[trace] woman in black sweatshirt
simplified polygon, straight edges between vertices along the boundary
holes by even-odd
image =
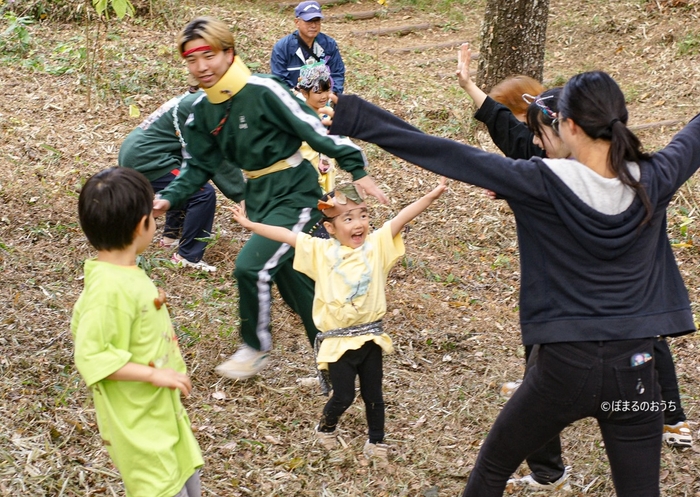
[[[539,94],[523,95],[523,90],[515,84],[500,84],[500,102],[496,101],[480,89],[471,78],[469,67],[471,52],[468,43],[460,46],[460,61],[464,61],[457,74],[460,85],[467,93],[477,108],[474,118],[485,124],[494,143],[507,156],[514,159],[527,159],[533,156],[555,158],[568,158],[572,154],[552,126],[557,122],[555,118],[559,110],[559,99],[563,87],[558,87],[544,90]],[[664,419],[663,440],[672,447],[692,447],[692,433],[682,406],[672,353],[662,331],[661,335],[654,343],[654,360],[662,397],[667,406],[663,413]],[[561,446],[559,437],[555,437],[537,451],[527,457],[526,461],[533,474],[510,481],[516,484],[525,484],[535,488],[559,489],[567,485],[568,472],[561,458]],[[516,111],[511,108],[518,99],[521,104],[530,103],[523,112],[527,125],[515,116]],[[531,345],[525,347],[526,362],[534,349]],[[502,105],[505,101],[510,101],[509,107]]]
[[[666,209],[676,190],[700,167],[700,119],[693,119],[664,149],[650,156],[642,152],[638,138],[626,127],[628,116],[622,92],[609,75],[595,71],[574,76],[566,85],[560,99],[556,125],[563,141],[569,146],[575,159],[514,160],[442,138],[427,135],[393,115],[352,95],[339,97],[330,133],[353,137],[376,144],[395,155],[441,175],[492,190],[508,202],[515,215],[521,260],[520,319],[524,345],[542,344],[536,362],[517,391],[502,410],[481,449],[463,496],[501,496],[508,478],[525,457],[579,418],[594,417],[599,423],[618,496],[652,497],[659,496],[659,473],[663,420],[660,395],[653,360],[653,343],[656,336],[688,333],[695,330],[689,299],[666,234]]]

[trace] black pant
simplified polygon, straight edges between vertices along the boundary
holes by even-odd
[[[178,247],[178,255],[191,262],[199,262],[202,258],[208,243],[204,239],[212,236],[212,229],[216,205],[216,194],[214,189],[209,183],[205,183],[198,191],[188,198],[183,208],[176,210],[167,211],[163,233],[166,237],[176,239],[181,238]],[[156,193],[166,188],[177,176],[170,172],[150,183]]]
[[[633,367],[630,360],[634,354],[646,353],[653,357],[654,338],[636,340],[545,344],[541,346],[537,358],[520,386],[498,416],[483,445],[462,497],[502,496],[507,480],[523,460],[573,422],[586,417],[597,418],[610,464],[617,497],[658,497],[663,418],[660,408],[661,398],[653,359]]]
[[[333,393],[323,410],[323,415],[319,424],[319,431],[328,432],[334,431],[340,417],[350,406],[353,402],[355,397],[355,377],[359,376],[361,395],[365,404],[368,427],[368,435],[370,443],[382,443],[384,438],[385,408],[382,391],[382,383],[383,371],[381,347],[372,341],[368,341],[360,348],[356,350],[349,350],[336,362],[328,364],[330,377],[333,388]]]
[[[661,398],[667,404],[663,414],[665,424],[672,425],[687,420],[682,407],[673,358],[667,342],[665,338],[660,337],[654,341],[654,360],[661,392]],[[556,435],[541,448],[526,458],[526,462],[532,473],[532,477],[538,482],[545,484],[556,481],[563,475],[565,468],[561,455],[561,445],[560,436]],[[536,360],[537,346],[533,355],[533,346],[525,346],[526,358],[528,364],[532,354]]]
[[[682,408],[675,367],[670,349],[666,339],[660,336],[654,343],[654,359],[661,391],[662,400],[666,403],[666,408],[663,413],[664,415],[664,424],[673,425],[679,422],[686,421],[686,417]]]
[[[562,458],[561,440],[559,433],[540,448],[531,454],[526,458],[526,462],[531,471],[533,479],[539,483],[546,484],[556,481],[564,475],[565,467]],[[526,376],[529,369],[536,361],[539,345],[525,347],[525,354],[527,363],[525,374]]]

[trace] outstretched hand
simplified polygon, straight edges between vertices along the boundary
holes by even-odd
[[[492,190],[484,189],[483,192],[485,196],[492,200],[495,200],[499,198],[497,194],[493,191]]]
[[[426,195],[433,200],[438,198],[445,192],[448,190],[448,180],[445,176],[441,176],[439,184],[430,192]]]
[[[460,46],[458,54],[458,63],[456,73],[460,85],[463,89],[468,90],[468,86],[473,83],[470,73],[471,49],[469,43],[465,43]]]
[[[353,182],[364,190],[366,194],[375,197],[381,203],[387,205],[389,201],[388,197],[384,193],[376,184],[371,176],[368,175]]]
[[[460,49],[458,55],[458,61],[456,73],[459,84],[468,94],[478,109],[479,109],[487,97],[486,93],[478,87],[471,77],[470,72],[470,63],[472,55],[471,49],[469,43],[465,43],[460,46]]]
[[[252,223],[247,217],[245,209],[243,205],[234,205],[232,206],[224,206],[224,208],[232,212],[233,219],[246,229],[250,229]]]
[[[318,114],[321,119],[322,124],[328,127],[332,126],[332,120],[334,116],[334,109],[329,105],[325,106],[318,110]],[[332,93],[329,98],[334,105],[338,103],[338,96]]]

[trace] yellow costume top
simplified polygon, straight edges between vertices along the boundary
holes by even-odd
[[[381,320],[386,312],[385,288],[389,270],[406,251],[400,233],[392,238],[390,222],[369,235],[362,246],[355,249],[341,245],[337,240],[314,238],[301,232],[297,237],[294,262],[294,268],[315,280],[315,290],[313,312],[314,324],[323,332]],[[317,360],[320,369],[327,369],[327,363],[336,361],[348,350],[359,349],[366,341],[373,340],[387,353],[393,352],[392,340],[386,333],[379,335],[367,335],[348,337],[328,337],[321,344]]]

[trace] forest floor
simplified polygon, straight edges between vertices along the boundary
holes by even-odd
[[[253,380],[236,382],[218,377],[212,369],[238,346],[237,289],[231,277],[236,255],[248,236],[221,207],[232,203],[219,195],[215,237],[204,258],[219,269],[213,274],[172,268],[167,251],[152,246],[141,261],[157,285],[167,290],[170,309],[194,386],[193,394],[184,401],[204,455],[204,496],[455,496],[462,490],[483,439],[506,400],[498,395],[501,383],[522,377],[524,364],[518,323],[519,257],[512,212],[503,201],[491,201],[477,188],[453,182],[448,193],[409,226],[406,255],[389,276],[385,326],[395,342],[396,353],[385,357],[384,393],[387,404],[387,441],[392,447],[390,468],[375,468],[361,456],[366,433],[363,403],[359,398],[340,421],[344,447],[328,454],[315,443],[313,430],[326,399],[301,380],[314,374],[313,355],[297,317],[277,297],[273,307],[274,349],[269,367]],[[0,80],[5,96],[0,101],[0,298],[5,306],[0,321],[0,496],[124,496],[120,478],[102,445],[88,392],[72,362],[71,309],[82,289],[82,262],[93,254],[77,223],[77,195],[86,178],[100,170],[115,165],[120,142],[142,119],[162,103],[185,90],[185,69],[173,50],[176,33],[192,16],[209,14],[225,19],[235,30],[239,55],[257,72],[269,72],[269,53],[275,41],[293,29],[292,11],[272,1],[182,4],[174,10],[111,24],[101,30],[89,107],[82,53],[84,26],[44,22],[28,26],[30,52],[20,55],[1,53]],[[700,5],[684,2],[586,0],[578,2],[551,0],[544,78],[546,84],[562,84],[572,74],[597,68],[611,73],[626,94],[632,125],[677,119],[681,124],[651,127],[638,132],[648,150],[660,149],[700,108]],[[388,109],[426,131],[495,151],[484,128],[472,119],[473,107],[454,77],[458,42],[470,41],[478,48],[484,1],[431,11],[380,5],[366,0],[325,7],[323,31],[337,39],[347,66],[346,89]],[[562,433],[564,461],[571,466],[572,495],[614,496],[608,463],[596,424],[584,419]],[[693,178],[679,192],[668,211],[668,231],[695,310],[700,300],[698,225],[700,188]],[[434,186],[437,177],[366,144],[372,174],[392,199],[390,207],[371,204],[374,227]],[[671,340],[685,409],[697,440],[700,390],[700,338],[693,334]],[[663,447],[661,482],[664,496],[700,496],[700,455],[697,446],[684,451]],[[372,30],[410,26],[427,27],[405,34],[371,34]],[[346,14],[380,9],[381,16],[354,21]],[[509,487],[510,495],[528,493]]]

